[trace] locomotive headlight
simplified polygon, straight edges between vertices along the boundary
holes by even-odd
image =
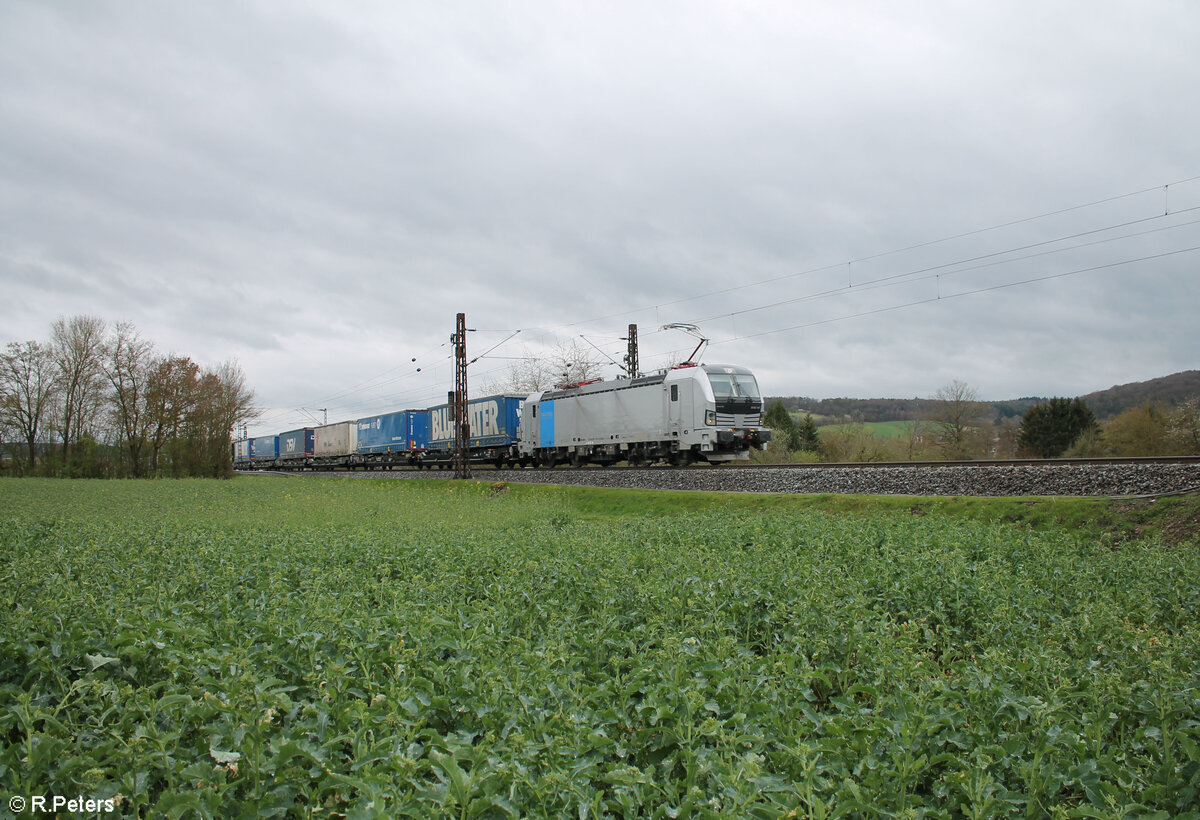
[[[705,421],[706,425],[714,426],[716,423],[716,414],[715,410],[707,410],[705,416]]]

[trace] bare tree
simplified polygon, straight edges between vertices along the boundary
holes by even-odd
[[[601,370],[601,364],[590,359],[588,350],[580,345],[574,339],[569,342],[559,342],[551,354],[538,356],[525,349],[525,355],[511,363],[507,377],[489,386],[489,391],[502,392],[532,393],[550,389],[557,384],[584,381],[599,377]]]
[[[532,393],[546,389],[553,384],[552,369],[548,359],[533,355],[526,347],[524,355],[510,362],[507,375],[487,384],[485,392],[499,392]]]
[[[948,459],[965,459],[971,456],[972,433],[984,411],[984,405],[979,401],[978,392],[967,384],[956,379],[949,384],[936,391],[931,398],[938,403],[933,409],[930,418],[937,443]]]
[[[155,477],[160,474],[162,453],[168,443],[179,438],[185,422],[198,403],[200,371],[199,366],[188,357],[181,357],[172,354],[158,360],[152,368],[147,386],[148,435],[151,449],[150,470]]]
[[[63,443],[62,460],[66,474],[104,475],[113,473],[95,442],[118,444],[133,476],[159,473],[162,454],[170,452],[175,474],[228,476],[231,472],[230,434],[237,424],[256,418],[259,412],[243,371],[236,362],[228,361],[204,371],[187,356],[158,356],[151,341],[142,337],[132,323],[118,322],[106,340],[107,322],[95,317],[78,316],[54,322],[49,343],[10,343],[0,354],[0,446],[11,448],[16,438],[25,440],[14,456],[26,451],[31,469],[38,459],[38,447],[58,433]]]
[[[260,412],[254,405],[254,391],[247,386],[244,372],[236,361],[225,361],[209,372],[216,377],[218,389],[216,409],[218,421],[226,437],[230,436],[238,423],[256,418]]]
[[[601,377],[602,363],[591,358],[588,350],[573,340],[569,344],[561,343],[557,345],[552,361],[557,373],[561,377],[560,381],[571,382],[585,381]]]
[[[76,316],[69,319],[59,318],[51,327],[52,345],[60,401],[57,420],[63,444],[63,462],[68,463],[72,446],[95,424],[103,402],[104,382],[103,365],[106,322],[98,317]]]
[[[26,444],[29,470],[34,470],[37,460],[37,449],[43,426],[51,407],[54,389],[54,360],[49,348],[35,341],[29,341],[22,344],[8,343],[5,353],[0,354],[0,423],[12,429]]]
[[[148,407],[149,385],[154,364],[153,344],[140,336],[132,323],[121,322],[116,325],[113,337],[106,346],[106,356],[103,365],[104,373],[112,389],[110,396],[113,423],[129,458],[130,468],[134,478],[145,475],[145,453],[148,442],[148,429],[151,422],[151,415]]]
[[[925,449],[925,436],[927,431],[923,430],[921,424],[921,418],[917,417],[910,423],[904,442],[904,446],[905,458],[911,461],[916,459],[919,452]]]
[[[1200,455],[1200,397],[1193,397],[1183,401],[1173,408],[1164,411],[1165,420],[1166,450],[1171,455]]]
[[[198,434],[204,470],[213,476],[223,476],[232,474],[231,444],[232,432],[237,424],[257,417],[253,391],[246,385],[244,373],[236,362],[228,361],[202,374],[198,386],[198,399],[191,415],[191,424],[194,434]]]

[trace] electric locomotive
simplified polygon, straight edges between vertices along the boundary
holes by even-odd
[[[471,400],[467,407],[470,426],[470,461],[499,467],[610,464],[624,460],[633,465],[663,462],[684,466],[697,460],[718,463],[748,459],[751,449],[765,449],[772,433],[761,425],[763,402],[754,374],[743,366],[684,364],[652,375],[606,381],[596,380],[564,385],[528,396],[509,393]],[[444,467],[452,462],[455,434],[448,403],[424,410],[408,410],[232,443],[234,466],[240,469],[392,469],[399,466]]]
[[[596,380],[566,385],[529,396],[523,406],[519,455],[543,467],[568,462],[577,466],[589,463],[606,465],[621,461],[637,464],[665,461],[682,466],[698,460],[717,463],[748,459],[751,448],[764,449],[772,433],[761,425],[763,399],[751,370],[735,365],[699,365],[688,363],[649,376],[608,381]]]

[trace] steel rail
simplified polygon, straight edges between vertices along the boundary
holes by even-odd
[[[777,463],[772,464],[741,461],[715,464],[697,463],[682,467],[665,464],[633,467],[628,465],[587,465],[580,467],[560,466],[552,468],[541,467],[533,469],[561,472],[578,471],[638,469],[689,471],[699,469],[798,469],[830,469],[937,468],[942,467],[975,468],[1015,466],[1050,467],[1055,466],[1078,466],[1083,467],[1106,466],[1195,464],[1200,463],[1200,456],[1157,456],[1153,457],[1120,457],[1045,459],[996,459],[961,461],[912,461]]]

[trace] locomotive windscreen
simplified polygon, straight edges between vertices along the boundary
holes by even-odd
[[[750,373],[716,372],[709,370],[707,373],[715,396],[717,413],[754,413],[762,411],[761,395],[755,378]]]

